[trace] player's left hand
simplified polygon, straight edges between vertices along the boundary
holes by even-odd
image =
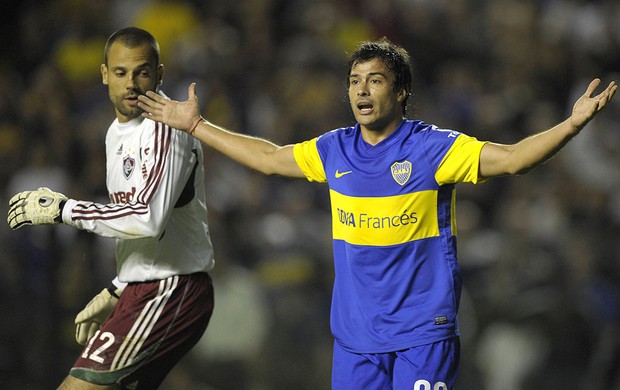
[[[144,112],[142,116],[156,121],[164,123],[176,129],[188,132],[191,130],[196,121],[201,119],[200,115],[198,98],[196,94],[196,83],[191,83],[188,89],[188,99],[184,101],[176,101],[160,95],[151,91],[147,91],[145,95],[140,95],[138,105]]]
[[[10,200],[7,221],[11,229],[17,229],[25,225],[57,224],[61,222],[61,215],[62,207],[68,198],[64,195],[44,187],[41,187],[34,191],[27,191],[21,192],[13,196]]]
[[[610,100],[611,101],[617,90],[617,85],[615,81],[610,82],[606,89],[596,96],[593,95],[600,84],[601,80],[597,78],[592,81],[587,88],[586,92],[577,100],[573,107],[571,118],[571,123],[576,129],[580,130],[602,110]]]

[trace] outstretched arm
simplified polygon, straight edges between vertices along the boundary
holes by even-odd
[[[581,131],[589,121],[593,119],[612,99],[617,89],[616,81],[612,81],[600,94],[593,96],[601,81],[595,78],[588,86],[586,91],[575,103],[570,117],[549,130],[528,137],[513,145],[505,145],[493,143],[486,144],[481,151],[480,162],[480,176],[487,178],[509,174],[524,174],[548,160],[567,144],[566,143]]]
[[[292,145],[280,146],[263,139],[236,133],[211,123],[200,116],[199,103],[196,94],[196,84],[192,83],[188,89],[188,100],[181,102],[169,99],[150,91],[145,95],[140,96],[138,105],[144,110],[143,116],[166,124],[179,130],[185,131],[222,153],[236,161],[251,168],[266,174],[277,174],[285,176],[304,178],[304,176],[294,158]]]

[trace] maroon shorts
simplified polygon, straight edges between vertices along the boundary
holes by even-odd
[[[106,385],[117,384],[122,388],[141,389],[156,389],[171,369],[198,341],[206,329],[214,307],[213,288],[210,276],[206,272],[197,274],[173,276],[163,280],[139,283],[129,283],[123,292],[113,312],[100,329],[89,341],[71,370],[70,375],[94,384]]]

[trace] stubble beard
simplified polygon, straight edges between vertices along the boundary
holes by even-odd
[[[126,103],[123,97],[119,97],[114,100],[113,104],[117,112],[129,119],[133,119],[141,115],[145,111],[137,106],[131,106]]]

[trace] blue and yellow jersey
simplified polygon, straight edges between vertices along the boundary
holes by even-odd
[[[335,275],[331,314],[331,327],[336,340],[346,349],[355,352],[390,352],[444,339],[458,335],[457,315],[461,288],[461,277],[456,255],[455,185],[460,182],[479,182],[479,156],[484,143],[458,132],[440,129],[416,120],[405,120],[394,133],[374,147],[363,140],[359,126],[338,129],[294,146],[295,159],[309,181],[328,182],[331,202]]]

